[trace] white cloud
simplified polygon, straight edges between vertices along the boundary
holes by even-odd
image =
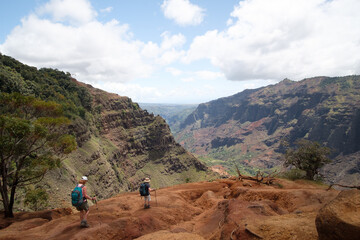
[[[168,65],[178,60],[184,56],[185,51],[181,49],[186,41],[185,36],[181,34],[171,35],[170,32],[165,32],[161,34],[162,40],[160,47],[157,43],[149,42],[143,46],[142,52],[143,56],[148,58],[153,59],[153,64],[164,65]]]
[[[189,0],[164,0],[163,4],[161,6],[162,9],[165,17],[173,20],[178,24],[182,26],[191,25],[198,25],[203,21],[204,15],[205,10],[196,5],[192,4]]]
[[[68,21],[69,23],[77,25],[78,24],[82,24],[94,20],[97,15],[96,11],[92,7],[90,3],[86,0],[52,0],[38,9],[37,12],[40,15],[50,15],[53,21],[60,22],[64,22]]]
[[[71,8],[68,0],[61,1],[54,0],[38,9],[41,15],[32,14],[22,19],[22,23],[18,26],[8,35],[6,40],[0,47],[0,51],[4,54],[10,55],[25,63],[39,67],[50,67],[68,71],[75,75],[77,79],[84,82],[111,81],[118,81],[123,82],[137,78],[149,76],[152,72],[154,67],[149,61],[144,58],[143,51],[150,45],[133,39],[128,25],[122,24],[115,20],[104,23],[98,21],[93,17],[97,15],[93,10],[89,2],[82,0],[69,2],[74,3],[74,9]],[[76,22],[76,25],[70,25],[65,23]],[[44,17],[44,13],[52,15]],[[79,7],[84,14],[80,13]],[[61,19],[64,22],[57,22]]]
[[[199,71],[195,72],[195,74],[198,78],[206,80],[213,80],[219,78],[224,78],[225,76],[224,74],[220,72],[206,71]]]
[[[185,44],[186,40],[185,36],[181,34],[173,35],[170,34],[170,32],[165,32],[161,34],[162,40],[161,47],[163,50],[172,49],[178,48],[183,46]]]
[[[185,78],[181,78],[181,81],[184,82],[192,82],[196,80],[192,77],[187,77]]]
[[[212,64],[220,68],[229,80],[264,79],[279,79],[287,77],[295,80],[318,75],[343,75],[360,73],[360,55],[356,54],[360,52],[360,15],[358,11],[360,7],[360,0],[310,0],[306,1],[300,0],[244,0],[239,3],[231,14],[228,28],[224,31],[213,30],[195,38],[192,43],[189,50],[183,60],[188,63],[201,59],[209,59]]]
[[[89,83],[102,82],[124,82],[138,78],[149,77],[157,68],[175,62],[184,56],[185,51],[181,49],[186,41],[185,35],[166,32],[161,33],[162,42],[158,44],[150,41],[146,43],[133,39],[133,35],[129,29],[129,25],[119,23],[116,19],[105,23],[99,22],[96,18],[97,14],[89,2],[85,0],[53,0],[37,9],[36,13],[23,18],[21,24],[15,28],[7,37],[6,41],[0,46],[0,51],[4,54],[10,55],[25,63],[39,67],[48,67],[60,69],[72,73],[78,80]],[[107,11],[112,10],[108,7]]]
[[[167,69],[165,70],[174,76],[180,76],[183,72],[180,70],[172,67],[168,67],[169,68],[165,68]]]
[[[113,10],[113,7],[106,7],[108,8],[101,9],[100,12],[104,12],[109,13]]]
[[[100,83],[94,84],[94,87],[102,89],[109,92],[118,94],[122,96],[131,96],[132,100],[136,102],[156,102],[159,98],[163,97],[163,95],[157,88],[153,87],[144,87],[138,84],[131,84],[127,83],[127,84],[116,82],[109,82],[107,83]]]

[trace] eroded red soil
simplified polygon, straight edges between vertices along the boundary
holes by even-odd
[[[99,201],[97,206],[92,205],[88,221],[91,227],[86,229],[80,228],[79,214],[75,209],[71,215],[67,210],[57,210],[58,214],[46,217],[43,213],[35,213],[26,217],[18,215],[12,224],[0,231],[0,239],[17,239],[21,240],[48,239],[64,240],[75,239],[133,239],[138,238],[142,240],[183,239],[258,239],[258,236],[267,239],[318,239],[315,224],[315,218],[318,211],[323,205],[336,197],[339,191],[334,190],[326,191],[327,188],[303,182],[293,182],[285,180],[277,180],[273,186],[259,185],[250,181],[239,181],[226,179],[208,182],[191,183],[160,189],[152,193],[152,208],[143,210],[143,201],[137,192],[120,194],[110,199]],[[0,223],[4,226],[4,220]]]

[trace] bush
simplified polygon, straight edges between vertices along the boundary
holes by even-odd
[[[47,190],[45,190],[41,188],[37,188],[35,189],[28,189],[26,193],[25,198],[24,204],[30,208],[31,209],[35,211],[41,210],[47,207],[48,203],[48,199],[49,197],[46,191]]]
[[[294,148],[288,148],[284,157],[285,157],[284,165],[287,167],[289,166],[293,166],[297,168],[306,172],[306,179],[310,180],[314,180],[314,179],[319,173],[319,169],[331,161],[328,157],[332,149],[325,147],[321,146],[319,142],[314,142],[304,139],[300,139],[295,142],[297,146]]]
[[[282,174],[281,177],[288,179],[293,181],[299,179],[305,179],[306,175],[306,172],[302,170],[298,169],[292,169]]]

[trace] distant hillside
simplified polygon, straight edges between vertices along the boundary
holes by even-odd
[[[340,169],[348,173],[342,177],[354,175],[346,180],[351,182],[354,177],[359,181],[360,165],[355,163],[346,164],[351,158],[346,162],[343,157],[360,152],[360,76],[348,76],[346,77],[319,77],[307,79],[298,82],[294,82],[287,79],[277,84],[253,90],[247,90],[229,97],[223,98],[199,105],[195,111],[182,123],[180,132],[176,135],[176,139],[187,149],[212,165],[220,164],[228,167],[229,171],[234,171],[234,164],[240,165],[243,171],[253,173],[255,169],[274,168],[281,164],[281,154],[284,150],[281,146],[282,140],[286,140],[292,145],[296,139],[303,138],[320,142],[333,149],[332,157],[337,157],[336,164],[332,164],[335,172]]]
[[[156,115],[159,115],[164,118],[169,125],[172,132],[175,133],[179,131],[180,129],[180,124],[195,110],[198,105],[196,104],[165,104],[145,103],[139,103],[140,107],[146,110],[150,113],[152,113]]]
[[[135,190],[143,178],[151,177],[153,187],[162,187],[185,182],[204,180],[208,176],[207,167],[190,154],[180,145],[176,143],[165,120],[159,116],[155,116],[143,110],[129,98],[106,92],[75,80],[70,74],[51,69],[38,69],[23,64],[10,57],[0,54],[0,92],[19,92],[25,95],[31,95],[44,100],[52,100],[62,105],[66,116],[72,120],[71,130],[76,139],[79,148],[65,160],[62,168],[49,173],[41,184],[50,194],[52,208],[70,205],[69,194],[78,180],[83,174],[89,177],[89,190],[91,194],[95,194],[100,198],[107,198],[122,191]],[[21,195],[17,199],[21,204]]]

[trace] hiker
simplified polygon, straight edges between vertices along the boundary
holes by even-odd
[[[150,180],[149,178],[145,178],[144,182],[140,185],[140,195],[144,197],[144,209],[149,208],[150,208],[150,203],[151,199],[150,194],[151,191],[155,191],[157,189],[151,189],[150,186]]]
[[[85,185],[88,180],[89,179],[85,176],[82,176],[81,180],[79,180],[79,182],[72,193],[72,200],[73,204],[80,213],[80,218],[81,222],[80,226],[83,227],[88,228],[89,226],[87,222],[87,217],[89,213],[89,206],[87,200],[87,199],[92,200],[96,200],[96,197],[91,197],[87,195],[87,190]],[[82,197],[82,199],[81,199],[74,200],[73,193],[76,192],[76,189],[79,188],[82,190],[80,194],[76,196],[78,196],[80,198]],[[77,201],[77,203],[74,203],[74,201]]]

